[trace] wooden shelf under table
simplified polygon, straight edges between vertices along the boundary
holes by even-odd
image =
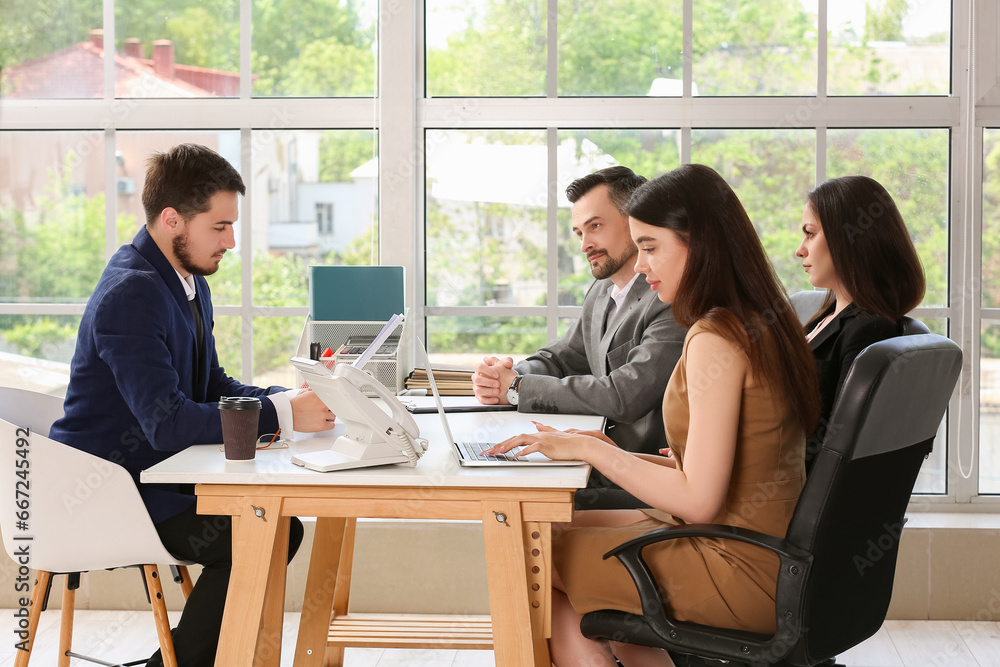
[[[492,623],[489,615],[477,615],[461,616],[457,615],[391,614],[348,614],[332,618],[328,639],[329,645],[374,648],[465,649],[493,649]]]

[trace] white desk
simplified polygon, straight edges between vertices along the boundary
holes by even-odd
[[[316,516],[317,521],[295,658],[296,667],[342,664],[344,646],[402,646],[432,648],[494,648],[497,665],[550,665],[546,639],[550,634],[550,524],[571,519],[574,492],[587,484],[588,466],[461,468],[436,415],[414,415],[430,447],[415,468],[386,466],[320,474],[291,464],[291,454],[325,447],[324,438],[309,438],[294,442],[289,450],[259,451],[252,462],[227,462],[217,445],[194,446],[141,473],[143,483],[196,483],[199,513],[233,515],[234,561],[216,666],[279,665],[289,516]],[[442,617],[349,616],[348,609],[355,523],[358,517],[476,520],[483,521],[491,618],[458,622]],[[448,414],[455,438],[493,441],[533,429],[530,418],[558,428],[599,428],[602,418],[576,415],[533,415],[511,412]]]

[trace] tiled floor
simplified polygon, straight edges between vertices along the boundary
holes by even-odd
[[[864,643],[839,657],[839,662],[850,667],[1000,667],[1000,624],[993,622],[945,621],[888,621],[878,633]],[[156,637],[150,612],[80,610],[76,612],[74,651],[109,661],[132,661],[148,656],[156,647]],[[491,667],[495,664],[492,651],[347,649],[345,667]],[[49,667],[56,664],[59,618],[57,609],[43,614],[37,642],[30,663],[36,667]],[[13,666],[13,610],[0,610],[0,637],[6,638],[0,646],[0,667]],[[298,622],[298,614],[285,614],[281,665],[291,667]],[[72,659],[71,667],[82,667],[91,663]],[[178,614],[171,611],[171,620],[175,622]]]

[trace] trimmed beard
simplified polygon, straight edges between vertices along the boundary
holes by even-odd
[[[592,266],[592,272],[593,277],[598,280],[608,278],[614,275],[624,266],[637,255],[638,249],[634,244],[629,243],[622,255],[618,257],[613,257],[608,254],[606,262],[602,265]]]
[[[209,276],[218,271],[219,266],[217,263],[209,269],[201,267],[194,263],[189,248],[189,234],[186,228],[184,233],[178,236],[173,237],[172,242],[172,248],[174,255],[185,271],[193,275],[205,276]]]

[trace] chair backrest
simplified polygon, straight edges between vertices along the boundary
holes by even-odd
[[[62,415],[60,398],[58,413],[54,408],[53,397],[24,390],[4,388],[0,391],[0,441],[14,461],[0,477],[0,531],[7,554],[16,561],[28,550],[31,568],[55,572],[76,572],[143,564],[185,564],[169,554],[162,544],[129,473],[119,465],[52,440],[45,435],[54,418]]]
[[[11,420],[22,426],[30,428],[33,432],[48,436],[50,426],[58,419],[63,416],[63,399],[57,396],[11,387],[0,387],[0,418]]]
[[[817,314],[830,291],[823,289],[802,291],[791,294],[789,300],[801,324],[805,325]],[[929,333],[929,330],[923,322],[904,316],[900,322],[900,335],[909,335]]]
[[[883,622],[890,601],[897,553],[905,512],[920,466],[929,452],[962,368],[962,351],[953,341],[933,333],[895,337],[869,346],[855,360],[836,403],[829,426],[789,526],[787,540],[812,552],[815,560],[806,575],[802,625],[809,630],[787,657],[792,664],[811,664],[846,650],[875,633]],[[782,599],[784,572],[778,584],[778,599]]]
[[[924,323],[918,320],[905,316],[900,321],[900,335],[913,335],[929,333],[929,329]]]
[[[818,290],[807,290],[791,294],[789,300],[801,324],[805,325],[817,314],[829,292],[823,288]]]

